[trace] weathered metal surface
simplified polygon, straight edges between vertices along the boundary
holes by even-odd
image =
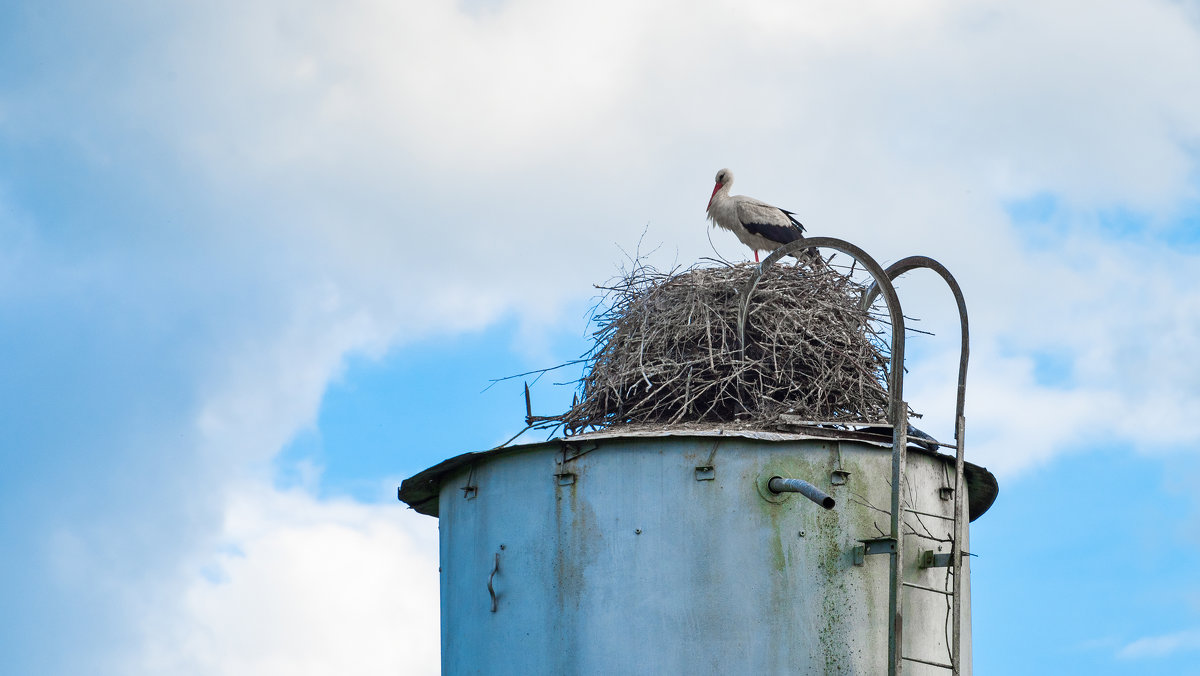
[[[589,433],[565,439],[557,438],[549,442],[576,445],[614,439],[650,439],[683,437],[708,439],[709,445],[722,438],[767,441],[794,442],[809,440],[849,440],[879,448],[890,449],[890,427],[887,439],[875,434],[807,427],[804,432],[775,432],[759,430],[727,430],[714,427],[710,429],[697,428],[689,429],[619,430]],[[438,493],[443,478],[473,464],[502,455],[521,452],[544,442],[493,449],[489,451],[465,453],[446,460],[403,481],[397,493],[398,499],[419,513],[435,517],[439,515]],[[998,491],[997,480],[986,468],[965,461],[965,477],[967,486],[970,520],[974,521],[985,513],[993,503]],[[953,456],[930,453],[920,447],[909,447],[911,453],[927,453],[953,463]],[[834,472],[846,471],[839,467]]]
[[[555,441],[472,458],[437,475],[441,537],[443,674],[734,673],[775,674],[879,674],[887,671],[888,566],[876,556],[856,567],[854,552],[861,540],[878,537],[889,522],[891,452],[866,442],[805,439],[763,441],[745,437],[712,437],[680,436],[592,438],[585,453],[568,453]],[[949,661],[948,610],[944,595],[915,592],[906,596],[903,654]],[[901,566],[905,582],[949,590],[945,569],[920,569],[918,555],[950,538],[950,521],[906,513],[902,521],[906,555]],[[908,458],[904,492],[913,509],[949,518],[951,504],[938,499],[949,457],[914,451]],[[825,511],[804,500],[767,501],[757,487],[763,477],[810,477],[838,503]],[[468,480],[479,488],[474,499],[465,500],[460,489]],[[827,482],[835,468],[849,473],[843,486]],[[697,481],[697,467],[713,468],[713,478]],[[969,623],[964,622],[964,649],[969,647]],[[964,610],[970,601],[964,573]],[[574,483],[559,483],[565,474],[574,475]]]

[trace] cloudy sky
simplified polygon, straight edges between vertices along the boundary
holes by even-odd
[[[567,361],[581,353],[593,291],[642,239],[658,266],[749,254],[728,233],[707,234],[703,211],[717,168],[736,171],[736,190],[792,208],[815,234],[848,238],[885,263],[916,253],[938,258],[960,278],[973,316],[967,411],[968,456],[998,474],[1001,499],[973,528],[975,663],[978,673],[1200,673],[1200,122],[1200,5],[1193,1],[772,2],[473,0],[188,3],[46,0],[0,4],[0,459],[0,586],[0,670],[7,674],[437,674],[437,523],[395,502],[398,481],[446,457],[498,444],[523,426],[519,382],[485,389],[488,379]],[[931,280],[912,278],[900,287],[906,310],[937,335],[912,341],[906,392],[934,435],[950,437],[956,340],[948,295]],[[534,405],[549,413],[570,399],[570,389],[537,383]]]

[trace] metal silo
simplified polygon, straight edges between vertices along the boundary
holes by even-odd
[[[955,444],[910,445],[908,424],[825,425],[796,419],[778,431],[713,429],[610,430],[454,457],[403,482],[399,497],[419,512],[440,518],[442,674],[813,674],[970,673],[970,580],[968,523],[989,508],[998,489],[991,473],[963,460],[963,405],[967,340],[965,307],[956,283],[940,264],[925,258],[907,258],[884,271],[860,250],[840,240],[813,238],[777,251],[763,265],[804,246],[833,247],[853,255],[873,273],[878,283],[863,301],[870,304],[876,289],[886,297],[892,320],[894,363],[903,364],[903,317],[890,280],[917,266],[933,269],[949,282],[961,310],[963,338]],[[891,420],[906,421],[901,368],[891,369]]]

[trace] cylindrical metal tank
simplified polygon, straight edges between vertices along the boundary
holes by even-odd
[[[886,674],[888,655],[888,556],[871,553],[889,529],[891,444],[859,438],[831,439],[808,435],[714,430],[709,432],[600,433],[456,457],[404,481],[400,497],[416,509],[440,519],[442,674]],[[909,447],[902,495],[905,501],[903,563],[904,593],[903,655],[931,662],[948,662],[952,579],[945,564],[952,540],[954,458]],[[987,471],[968,463],[963,517],[980,515],[995,497],[995,481]],[[837,502],[828,510],[796,493],[773,493],[766,485],[774,477],[804,479]],[[970,673],[969,559],[963,559],[962,674]],[[905,673],[948,673],[913,661]]]

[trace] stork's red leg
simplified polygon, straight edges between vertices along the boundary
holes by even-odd
[[[759,261],[759,253],[757,249],[754,250],[755,260],[757,264]]]

